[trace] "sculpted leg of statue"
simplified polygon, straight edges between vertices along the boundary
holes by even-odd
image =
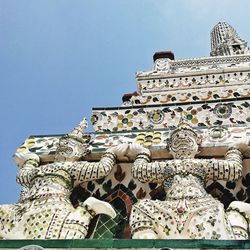
[[[133,239],[143,238],[174,239],[247,239],[246,217],[242,212],[240,225],[233,224],[232,214],[232,210],[225,213],[223,204],[207,193],[204,187],[204,182],[206,179],[234,181],[241,177],[242,173],[242,156],[241,152],[237,147],[241,147],[248,145],[245,143],[239,143],[233,147],[229,148],[225,156],[225,160],[209,159],[196,159],[195,156],[198,152],[198,146],[201,142],[200,136],[184,121],[180,121],[179,125],[172,133],[170,137],[170,151],[173,156],[173,160],[169,160],[162,162],[157,161],[150,163],[150,151],[137,144],[130,144],[130,154],[137,155],[132,169],[133,177],[142,182],[154,182],[163,183],[166,191],[166,201],[145,199],[139,201],[133,206],[130,218],[130,225]],[[240,205],[235,203],[235,208]]]
[[[41,165],[39,157],[35,154],[17,155],[20,169],[17,179],[18,183],[27,188],[28,192],[24,209],[19,211],[20,218],[17,220],[11,215],[14,226],[3,238],[10,239],[78,239],[85,238],[90,220],[97,214],[103,213],[115,218],[116,214],[114,210],[107,202],[100,201],[91,197],[74,209],[70,201],[69,196],[74,187],[84,182],[99,179],[108,175],[111,171],[116,161],[116,156],[124,153],[123,151],[127,149],[127,145],[121,145],[112,148],[105,153],[99,162],[95,162],[79,161],[79,159],[85,156],[88,152],[88,146],[86,136],[82,134],[82,129],[87,127],[85,122],[83,122],[69,134],[60,139],[58,148],[54,162],[49,164]]]
[[[231,225],[233,229],[236,239],[247,239],[248,237],[249,226],[250,210],[250,204],[244,202],[238,201],[233,201],[229,206],[227,210],[227,215],[229,219]]]
[[[83,202],[84,206],[87,206],[89,210],[90,209],[94,211],[96,215],[99,214],[105,214],[111,217],[111,218],[115,218],[116,217],[116,213],[110,204],[106,202],[101,201],[93,197],[89,197],[88,199]]]
[[[0,208],[0,238],[6,239],[6,238],[11,231],[15,225],[15,218],[18,214],[19,206],[17,205],[1,205]]]
[[[153,230],[149,229],[145,229],[145,230],[138,231],[134,233],[132,238],[135,239],[158,239],[157,235]]]

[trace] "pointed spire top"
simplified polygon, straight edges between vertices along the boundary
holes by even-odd
[[[220,22],[216,25],[215,25],[211,32],[211,56],[223,56],[228,55],[245,54],[249,54],[250,52],[246,41],[240,38],[236,31],[232,26],[225,22]]]
[[[184,129],[188,130],[191,130],[195,132],[191,126],[189,125],[188,121],[184,115],[185,114],[181,113],[181,116],[178,124],[176,130],[175,128],[175,132],[177,130],[186,130]]]
[[[85,143],[89,141],[89,135],[84,134],[85,131],[88,126],[88,123],[86,118],[84,116],[84,119],[80,122],[78,126],[73,129],[67,136],[70,138],[74,139],[83,143]]]

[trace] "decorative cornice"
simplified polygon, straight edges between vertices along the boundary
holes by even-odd
[[[183,66],[185,67],[194,65],[195,66],[207,65],[218,64],[233,63],[246,62],[250,62],[250,55],[238,55],[234,56],[223,56],[211,57],[197,58],[189,59],[170,61],[171,66]]]
[[[210,57],[196,58],[188,59],[174,60],[160,59],[156,60],[155,65],[153,70],[145,71],[141,71],[136,73],[136,77],[137,81],[148,78],[153,76],[156,77],[163,74],[167,74],[171,77],[182,75],[190,74],[190,73],[194,75],[202,70],[203,75],[207,70],[212,71],[208,73],[215,73],[220,70],[224,71],[227,70],[232,71],[234,70],[238,72],[239,68],[247,70],[246,68],[250,68],[250,55],[236,55],[234,56],[224,56]],[[195,66],[196,70],[191,69],[188,71],[180,71],[180,69],[189,68]],[[209,68],[196,69],[202,66],[206,66]],[[249,63],[249,64],[243,66],[242,63]],[[207,66],[214,66],[214,68],[209,67]],[[225,64],[233,64],[232,66]]]

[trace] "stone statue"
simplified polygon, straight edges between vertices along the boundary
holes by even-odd
[[[116,213],[109,203],[98,200],[93,197],[87,199],[76,208],[73,207],[69,198],[71,192],[74,187],[84,182],[99,179],[108,175],[111,171],[116,162],[116,158],[120,154],[124,154],[123,150],[124,146],[120,145],[109,149],[102,157],[99,162],[94,162],[80,161],[88,152],[88,143],[90,138],[82,133],[87,125],[85,120],[80,125],[67,135],[60,138],[59,143],[54,162],[42,165],[38,155],[31,153],[23,155],[17,153],[16,156],[20,170],[17,176],[17,182],[23,186],[23,192],[18,204],[12,205],[4,205],[0,206],[0,237],[6,239],[81,239],[86,237],[90,220],[97,214],[105,214],[114,218]]]
[[[137,155],[132,169],[133,177],[142,182],[154,182],[163,183],[166,191],[166,198],[164,201],[147,199],[139,200],[132,208],[130,219],[130,225],[133,239],[248,239],[248,217],[250,210],[250,204],[238,201],[232,202],[227,211],[225,213],[223,204],[207,193],[204,187],[204,181],[207,179],[217,180],[234,181],[240,178],[242,174],[242,152],[234,146],[228,149],[224,160],[210,159],[196,159],[195,156],[198,152],[198,146],[201,142],[200,135],[191,128],[184,120],[181,120],[178,126],[172,133],[170,137],[169,149],[173,156],[173,160],[150,162],[150,151],[138,144],[133,144],[129,146],[130,154]],[[239,143],[242,149],[247,143]]]

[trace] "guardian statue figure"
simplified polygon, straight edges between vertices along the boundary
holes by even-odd
[[[248,239],[248,225],[249,221],[247,216],[250,212],[250,205],[239,201],[232,202],[225,213],[223,204],[207,193],[204,187],[204,183],[206,179],[231,181],[235,181],[241,177],[242,173],[242,154],[239,148],[243,148],[247,146],[244,142],[228,149],[224,160],[210,159],[198,159],[194,157],[198,154],[198,145],[202,142],[199,134],[195,131],[182,119],[178,126],[170,136],[170,151],[173,156],[173,160],[150,162],[150,151],[137,144],[130,145],[130,152],[137,155],[132,169],[133,177],[142,182],[158,182],[163,183],[166,191],[166,200],[163,201],[146,199],[140,200],[133,206],[130,218],[130,225],[133,239]]]

